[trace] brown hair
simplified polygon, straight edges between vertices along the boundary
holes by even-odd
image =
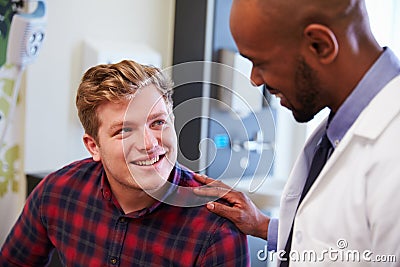
[[[115,64],[103,64],[95,66],[87,70],[83,76],[77,92],[76,103],[79,118],[86,133],[91,136],[97,141],[97,136],[100,125],[100,120],[97,115],[97,108],[103,103],[107,101],[117,103],[124,100],[129,100],[135,93],[137,89],[152,84],[154,84],[163,96],[168,107],[172,108],[172,81],[157,68],[152,66],[142,65],[136,62],[129,60],[124,60]]]

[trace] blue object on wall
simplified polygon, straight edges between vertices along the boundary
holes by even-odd
[[[229,148],[230,143],[229,140],[229,136],[226,134],[219,134],[214,136],[214,142],[216,146],[217,149],[222,149]]]

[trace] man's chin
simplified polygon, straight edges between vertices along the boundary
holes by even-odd
[[[140,181],[136,180],[134,181],[138,186],[140,188],[144,191],[150,193],[155,193],[159,191],[166,185],[167,181],[167,179],[166,178],[156,177],[149,177],[144,180]]]
[[[152,185],[148,186],[144,189],[147,189],[145,190],[151,192],[155,192],[161,189],[166,185],[167,181],[163,180],[163,181],[157,184]]]
[[[137,185],[136,186],[149,193],[153,193],[161,190],[166,184],[173,170],[174,166],[170,165],[171,164],[166,165],[167,162],[162,162],[163,164],[153,168],[145,167],[143,168],[135,166],[132,168],[130,168],[131,179],[133,179],[133,183]]]

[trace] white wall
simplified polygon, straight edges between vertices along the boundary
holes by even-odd
[[[26,126],[25,169],[27,173],[54,170],[72,161],[89,155],[82,144],[82,131],[76,112],[74,101],[75,95],[81,76],[82,43],[86,38],[128,42],[137,42],[146,44],[161,53],[164,67],[172,64],[173,33],[175,0],[67,0],[47,0],[48,24],[45,42],[36,62],[28,67],[26,74],[27,81],[26,96]]]
[[[398,34],[400,31],[400,0],[385,0],[381,1],[371,0],[366,0],[366,4],[369,16],[372,31],[380,45],[383,47],[386,46],[390,47],[399,58],[400,56],[400,35]],[[329,115],[329,109],[326,108],[315,117],[315,119],[307,123],[307,136],[309,136],[322,120]]]
[[[371,0],[366,0],[366,3],[369,14],[371,25],[372,30],[381,46],[388,46],[395,52],[397,56],[400,56],[400,37],[399,33],[400,29],[400,1],[396,0],[385,0],[381,1]]]

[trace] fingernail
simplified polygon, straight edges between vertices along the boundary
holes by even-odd
[[[207,204],[207,208],[211,210],[213,210],[215,207],[214,203],[210,202],[208,203]]]

